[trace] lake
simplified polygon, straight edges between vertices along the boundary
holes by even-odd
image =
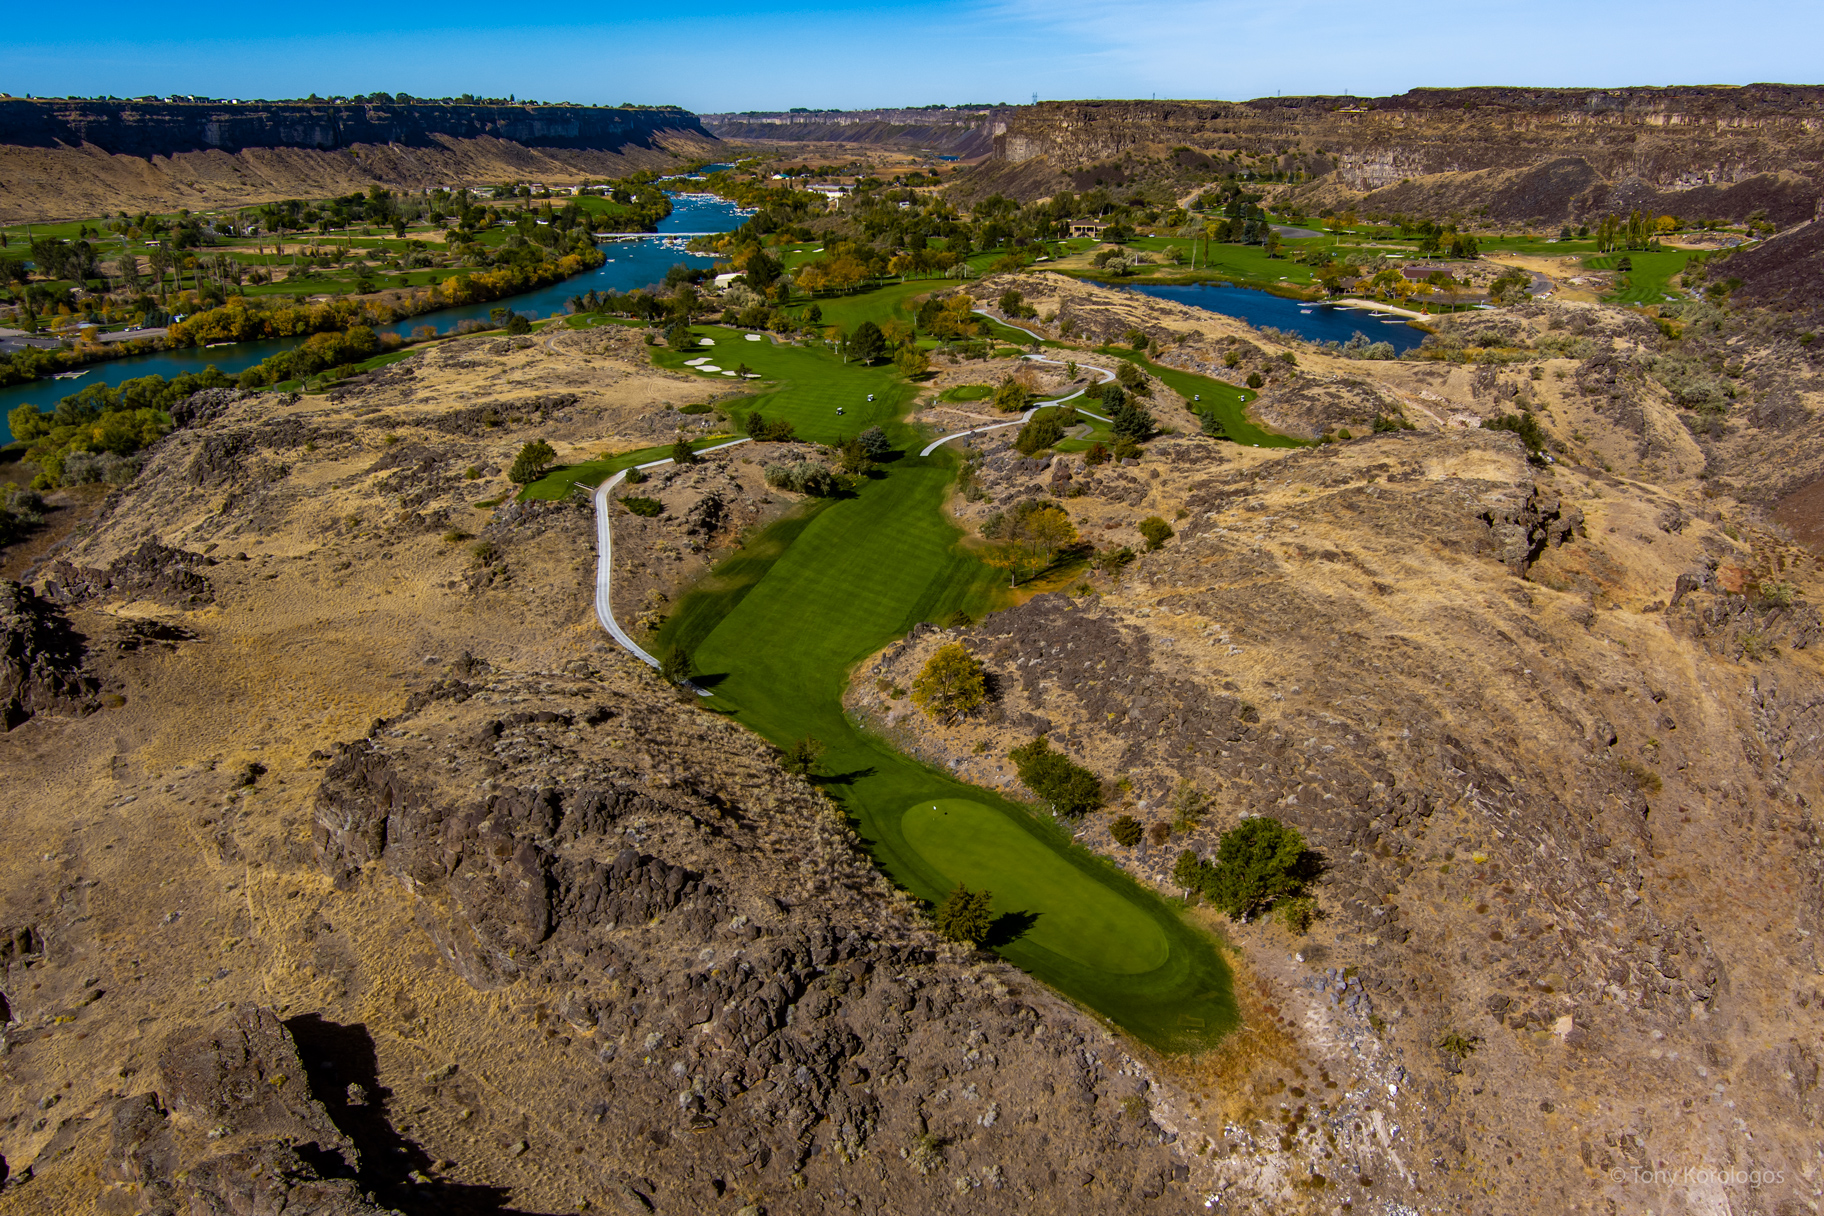
[[[673,193],[673,213],[660,223],[658,235],[604,241],[600,247],[609,260],[597,269],[547,287],[489,303],[438,310],[383,327],[379,331],[406,334],[424,325],[446,334],[465,320],[488,320],[492,309],[506,307],[535,319],[565,312],[569,299],[592,290],[624,292],[659,282],[674,263],[706,265],[713,259],[684,251],[682,237],[667,238],[665,234],[720,232],[738,227],[746,217],[734,203],[707,194]],[[129,379],[155,374],[171,378],[212,365],[228,374],[238,373],[274,354],[301,344],[301,337],[240,343],[211,348],[181,348],[89,365],[74,379],[46,379],[0,389],[0,444],[12,442],[6,418],[10,411],[27,402],[43,410],[93,384],[117,385]]]
[[[1293,333],[1314,342],[1346,342],[1358,331],[1372,341],[1386,341],[1400,354],[1417,347],[1426,335],[1396,316],[1377,317],[1361,309],[1290,299],[1259,290],[1218,284],[1201,283],[1188,285],[1128,284],[1123,289],[1234,317],[1257,327],[1270,327]]]

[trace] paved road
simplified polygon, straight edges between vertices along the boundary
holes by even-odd
[[[982,309],[972,310],[975,315],[980,315],[994,321],[999,324],[1015,329],[1030,336],[1036,341],[1042,342],[1046,340],[1043,336],[1025,328],[1003,320]]]
[[[656,669],[661,666],[660,661],[642,648],[620,627],[613,614],[611,598],[612,551],[610,495],[613,489],[624,482],[627,470],[621,470],[603,482],[593,493],[597,524],[598,558],[595,605],[598,622],[629,653]],[[698,456],[752,441],[744,438],[698,450]],[[644,471],[672,463],[671,457],[636,466]],[[692,684],[692,688],[701,696],[710,696],[709,692]]]
[[[1016,420],[974,428],[944,436],[932,442],[919,452],[921,456],[928,456],[944,444],[955,439],[1019,425],[1029,420],[1038,409],[1071,401],[1083,395],[1085,388],[1058,399],[1041,402],[1023,413]],[[1104,383],[1114,378],[1114,373],[1109,369],[1078,363],[1080,369],[1099,373]],[[1062,366],[1063,362],[1026,354],[1025,359],[1034,362]],[[1078,412],[1105,422],[1111,420],[1079,407]]]

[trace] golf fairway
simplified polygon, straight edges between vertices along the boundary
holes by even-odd
[[[969,557],[942,509],[955,458],[941,453],[929,458],[902,456],[875,473],[850,497],[811,504],[756,537],[683,600],[655,644],[690,651],[710,708],[727,713],[781,746],[810,735],[826,745],[813,780],[846,809],[883,871],[915,895],[935,902],[960,881],[995,892],[996,931],[989,944],[1008,960],[1162,1051],[1193,1051],[1210,1046],[1238,1022],[1229,974],[1208,936],[1186,924],[1166,902],[1103,858],[1072,844],[1065,830],[988,790],[968,786],[860,731],[843,713],[841,700],[852,666],[918,623],[962,608],[978,614],[998,604],[1001,575]]]

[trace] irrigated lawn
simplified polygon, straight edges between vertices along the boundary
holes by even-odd
[[[1187,926],[1165,902],[1024,809],[919,763],[856,728],[841,710],[841,696],[853,665],[918,622],[940,618],[960,607],[977,613],[1000,602],[1000,575],[968,557],[941,508],[955,469],[952,457],[899,457],[850,497],[820,505],[771,527],[683,602],[656,642],[660,650],[683,645],[714,697],[709,703],[782,745],[810,735],[825,744],[818,780],[854,819],[885,872],[920,897],[936,901],[960,879],[997,891],[997,911],[1026,914],[1025,932],[996,947],[1012,962],[1119,1023],[1162,1051],[1206,1047],[1237,1021],[1228,973],[1208,937]],[[941,822],[910,812],[937,804]],[[954,826],[940,815],[948,804]]]
[[[1661,303],[1673,297],[1667,288],[1670,278],[1682,272],[1692,255],[1689,250],[1667,250],[1660,252],[1637,252],[1584,258],[1583,265],[1592,270],[1613,271],[1620,257],[1625,256],[1631,260],[1633,270],[1620,273],[1618,290],[1603,297],[1606,301],[1640,305]]]
[[[794,424],[798,438],[826,444],[839,442],[877,424],[895,434],[898,419],[917,392],[889,362],[868,366],[845,362],[827,348],[776,344],[765,334],[760,342],[747,341],[743,330],[698,325],[691,331],[716,343],[697,352],[712,359],[716,366],[732,369],[744,363],[764,377],[760,380],[740,380],[715,374],[701,374],[703,379],[745,389],[755,395],[740,402],[739,410],[757,409],[768,418],[786,418]],[[683,360],[697,356],[655,347],[654,359],[662,366],[688,371]]]
[[[1108,885],[1082,883],[1080,874],[1053,845],[1047,844],[1010,817],[974,800],[947,798],[933,802],[921,800],[901,815],[901,836],[940,882],[961,883],[973,890],[991,890],[993,912],[1027,919],[1026,941],[1072,957],[1114,975],[1145,974],[1166,962],[1170,951],[1164,934],[1142,908]],[[1075,902],[1060,904],[1056,897],[1061,890],[1081,891]]]
[[[1189,263],[1193,242],[1190,238],[1168,237],[1145,237],[1131,241],[1131,247],[1155,253],[1173,247],[1184,250],[1187,261],[1184,265],[1154,265],[1147,270],[1151,274],[1199,279],[1222,279],[1274,285],[1282,280],[1306,287],[1311,281],[1310,269],[1285,257],[1269,258],[1263,246],[1197,241],[1195,251],[1197,265],[1194,269]]]
[[[911,324],[916,310],[908,305],[912,298],[955,289],[956,283],[939,278],[906,280],[850,295],[820,296],[815,301],[821,311],[821,325],[838,325],[850,333],[865,320],[873,320],[877,325],[894,318]]]

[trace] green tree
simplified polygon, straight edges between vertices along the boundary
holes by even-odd
[[[698,461],[698,457],[691,447],[688,439],[683,436],[679,436],[672,446],[669,453],[674,463],[680,466],[695,465]]]
[[[1015,448],[1028,458],[1041,450],[1055,446],[1064,439],[1064,429],[1055,416],[1048,414],[1031,419],[1023,425],[1015,439]]]
[[[1180,852],[1174,865],[1172,876],[1174,883],[1188,894],[1203,889],[1210,880],[1213,869],[1193,851],[1188,849]]]
[[[915,681],[911,694],[913,702],[931,718],[952,723],[986,703],[987,693],[984,667],[959,643],[949,643],[935,651]]]
[[[1143,442],[1155,433],[1156,423],[1149,411],[1135,402],[1124,400],[1111,410],[1112,427],[1117,436],[1125,437],[1136,443]]]
[[[27,403],[15,407],[8,415],[9,424],[13,439],[21,441],[30,441],[50,434],[53,429],[53,419],[51,415],[40,413],[34,405]]]
[[[924,351],[914,346],[908,345],[899,350],[894,356],[894,362],[904,376],[910,379],[915,379],[930,372],[930,358]]]
[[[885,339],[879,326],[870,319],[861,323],[847,341],[847,353],[862,363],[870,363],[882,355],[886,347]]]
[[[1117,369],[1117,380],[1125,390],[1137,396],[1150,396],[1152,391],[1146,374],[1131,362],[1121,360]]]
[[[824,744],[812,737],[807,736],[793,743],[782,755],[781,763],[786,770],[797,775],[809,777],[824,749]]]
[[[509,314],[504,330],[511,335],[522,335],[531,332],[531,322],[525,315],[514,312]]]
[[[1271,817],[1262,816],[1244,820],[1240,825],[1224,833],[1219,844],[1217,864],[1204,888],[1213,904],[1235,920],[1245,920],[1258,911],[1268,908],[1277,900],[1299,894],[1305,886],[1306,842],[1298,830]]]
[[[1190,779],[1182,779],[1175,788],[1172,796],[1171,805],[1174,817],[1172,826],[1175,832],[1184,833],[1193,830],[1200,825],[1209,805],[1209,797]]]
[[[993,400],[994,406],[1000,411],[1006,413],[1023,413],[1030,405],[1033,396],[1024,385],[1012,377],[1006,377],[997,388]]]
[[[1116,818],[1110,825],[1110,833],[1116,843],[1124,847],[1131,848],[1139,842],[1143,834],[1143,827],[1136,818],[1131,815],[1124,814]]]
[[[691,657],[682,647],[673,646],[665,655],[660,666],[660,675],[670,683],[681,686],[687,684],[691,679],[693,674]]]
[[[872,458],[877,459],[887,454],[891,449],[891,442],[880,426],[873,426],[863,431],[857,438],[863,450]]]
[[[1077,541],[1079,535],[1065,512],[1057,507],[1030,502],[1021,504],[1005,528],[1005,539],[1020,559],[1020,568],[1029,569],[1035,574],[1048,568],[1061,550]]]
[[[1038,736],[1029,743],[1011,750],[1008,757],[1014,761],[1022,783],[1045,802],[1057,815],[1074,818],[1100,806],[1103,797],[1100,782],[1091,771],[1073,762],[1061,752],[1053,751],[1044,736]]]
[[[973,946],[985,941],[992,927],[992,892],[987,890],[971,892],[960,882],[935,909],[934,920],[937,932],[946,939]]]
[[[1141,521],[1137,526],[1147,543],[1147,551],[1155,551],[1162,547],[1165,541],[1176,534],[1171,525],[1160,516],[1152,516]]]
[[[516,484],[525,485],[540,479],[555,459],[555,450],[546,442],[539,440],[526,443],[518,454],[509,472],[509,479]]]
[[[781,263],[763,251],[757,251],[748,257],[744,273],[749,284],[755,289],[763,292],[777,280],[783,269]]]
[[[873,460],[857,438],[851,438],[840,444],[837,450],[841,468],[846,474],[857,475],[867,472],[873,466]]]
[[[1528,411],[1516,414],[1510,413],[1482,420],[1480,429],[1504,430],[1517,434],[1529,451],[1536,454],[1544,448],[1547,438],[1535,415]]]

